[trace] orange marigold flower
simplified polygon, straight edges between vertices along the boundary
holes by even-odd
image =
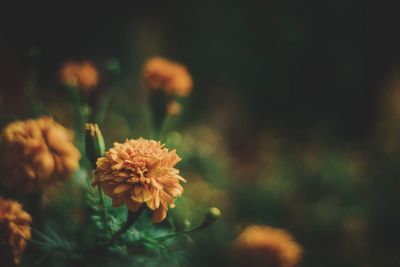
[[[19,263],[23,252],[25,249],[27,240],[29,240],[31,236],[31,230],[30,226],[32,222],[31,216],[26,212],[24,211],[19,203],[14,201],[4,199],[0,197],[0,258],[1,266],[13,266]]]
[[[78,86],[79,82],[78,74],[80,65],[76,62],[66,62],[62,67],[60,70],[60,77],[62,82],[66,85],[74,86]]]
[[[80,85],[83,88],[87,89],[95,87],[98,83],[99,77],[98,79],[98,74],[97,70],[90,62],[86,61],[85,61],[80,65],[80,70],[78,74]]]
[[[180,185],[180,181],[187,182],[179,174],[179,170],[173,167],[182,159],[177,155],[175,150],[170,151],[157,141],[140,138],[127,140],[123,143],[114,143],[114,147],[107,151],[105,157],[98,158],[95,176],[94,186],[98,185],[102,187],[105,193],[112,198],[113,206],[117,207],[125,203],[130,211],[136,212],[144,204],[153,211],[153,221],[158,223],[164,220],[167,214],[167,210],[174,207],[174,200],[182,194],[184,188]]]
[[[282,267],[294,267],[300,262],[302,255],[302,247],[293,239],[292,235],[285,230],[259,225],[252,225],[245,228],[245,229],[233,243],[233,249],[235,257],[237,257],[239,263],[243,263],[244,266],[259,266]]]
[[[164,90],[168,94],[172,95],[185,96],[189,95],[193,85],[192,78],[188,71],[186,67],[180,64],[161,57],[156,57],[150,59],[145,63],[143,72],[144,80],[148,88],[154,90]]]
[[[31,192],[40,190],[49,183],[66,177],[77,169],[79,165],[80,154],[73,142],[73,133],[62,126],[49,117],[45,116],[34,120],[32,119],[14,122],[10,124],[5,128],[1,137],[2,141],[2,161],[5,174],[1,176],[1,182],[9,188],[15,191]]]
[[[91,62],[85,61],[81,63],[73,61],[65,63],[62,67],[60,71],[60,78],[64,84],[72,86],[76,86],[85,90],[89,91],[96,87],[99,81],[99,75],[97,70]]]

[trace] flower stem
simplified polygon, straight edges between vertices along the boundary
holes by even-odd
[[[211,225],[221,216],[221,212],[218,208],[214,207],[210,207],[207,211],[206,215],[202,223],[197,226],[182,231],[169,234],[155,238],[158,240],[164,240],[175,236],[189,233],[202,229],[206,228]]]
[[[190,233],[201,229],[205,227],[204,226],[203,224],[196,226],[185,230],[169,234],[162,236],[156,238],[156,240],[165,240],[176,236]]]
[[[83,113],[83,107],[81,99],[79,92],[79,88],[75,87],[69,87],[68,90],[69,90],[72,103],[75,110],[75,131],[77,143],[77,146],[79,150],[83,155],[84,152],[84,137],[85,121],[85,117]]]
[[[39,57],[37,49],[33,48],[31,48],[28,54],[29,62],[29,70],[27,80],[27,82],[24,87],[25,94],[28,100],[29,107],[32,117],[36,118],[37,117],[43,114],[45,114],[45,111],[43,105],[39,99],[37,95],[36,89],[37,85],[37,75],[38,71],[37,70],[38,61]]]
[[[163,124],[167,115],[167,109],[168,97],[163,91],[159,90],[154,91],[154,90],[150,92],[150,93],[148,101],[152,117],[152,125],[153,131],[152,138],[156,139],[156,140],[161,138]]]
[[[97,112],[94,117],[94,121],[100,125],[102,125],[104,121],[105,116],[112,98],[114,90],[111,90],[107,92],[105,96],[102,100],[100,104],[100,106]]]

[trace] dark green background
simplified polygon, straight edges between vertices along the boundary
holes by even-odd
[[[374,130],[381,116],[382,83],[390,72],[398,66],[400,53],[399,23],[397,4],[384,1],[269,1],[206,0],[202,1],[139,1],[103,3],[99,2],[85,3],[63,1],[45,4],[31,3],[0,7],[0,83],[3,114],[27,117],[26,102],[21,92],[30,64],[26,56],[33,46],[39,51],[38,72],[40,85],[47,90],[57,80],[57,70],[64,60],[89,58],[101,67],[111,58],[118,58],[121,64],[122,76],[125,81],[137,81],[139,69],[147,57],[161,55],[180,61],[187,65],[194,78],[194,88],[185,122],[189,124],[212,122],[219,125],[234,164],[232,173],[236,173],[238,180],[262,175],[264,163],[252,158],[265,148],[258,145],[259,138],[268,130],[276,131],[286,142],[279,150],[281,175],[286,182],[295,185],[296,190],[283,205],[280,201],[287,194],[251,192],[255,186],[232,186],[238,223],[250,222],[267,223],[290,229],[305,247],[305,266],[398,266],[399,226],[399,151],[384,153],[372,144]],[[367,231],[358,247],[349,247],[348,237],[341,229],[341,219],[350,214],[367,221]],[[354,148],[368,160],[367,174],[353,185],[342,166],[347,164],[346,151]],[[292,151],[304,151],[311,143],[322,151],[318,170],[310,173]],[[254,162],[260,162],[255,171],[242,176],[245,168]],[[312,209],[321,201],[317,211]],[[219,264],[224,260],[214,259]]]

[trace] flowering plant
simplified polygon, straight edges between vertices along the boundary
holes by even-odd
[[[127,139],[122,143],[115,142],[106,152],[105,140],[97,122],[101,124],[109,104],[104,102],[98,111],[88,101],[89,94],[95,94],[100,81],[99,72],[93,63],[72,61],[65,63],[60,71],[60,77],[63,85],[71,96],[71,102],[75,111],[74,130],[70,130],[45,114],[36,118],[11,122],[3,129],[1,147],[2,165],[5,175],[0,178],[1,194],[21,202],[26,210],[17,202],[0,198],[0,244],[1,266],[13,266],[19,264],[26,266],[65,266],[69,264],[84,266],[101,264],[112,265],[118,262],[119,266],[141,264],[151,265],[161,262],[167,265],[176,265],[180,260],[182,236],[209,226],[221,215],[217,207],[204,212],[205,218],[195,226],[178,226],[174,221],[182,220],[177,213],[173,216],[168,214],[184,191],[184,185],[187,181],[176,166],[181,160],[175,149],[170,150],[163,142],[164,121],[169,115],[169,106],[162,103],[175,103],[174,96],[187,97],[192,87],[191,76],[184,66],[162,58],[155,58],[146,62],[143,73],[145,88],[149,94],[158,89],[158,102],[149,97],[149,106],[153,113],[153,128],[148,138]],[[109,70],[116,72],[117,64]],[[112,94],[104,97],[110,102]],[[180,113],[175,109],[174,117]]]
[[[228,173],[224,165],[213,158],[210,152],[221,143],[218,137],[207,129],[198,128],[188,134],[181,134],[177,129],[193,86],[193,80],[187,68],[183,65],[161,57],[154,57],[145,62],[140,79],[143,99],[134,106],[145,106],[138,115],[128,112],[127,121],[132,117],[142,120],[130,121],[133,125],[146,124],[145,130],[125,131],[121,120],[111,117],[113,102],[125,97],[118,87],[122,85],[119,62],[114,59],[102,70],[98,70],[91,61],[67,61],[59,72],[63,92],[69,96],[73,119],[60,124],[35,97],[32,103],[32,118],[10,121],[4,128],[1,135],[0,152],[3,174],[0,179],[0,267],[29,266],[53,266],[57,267],[86,266],[187,266],[186,259],[195,256],[195,250],[207,251],[209,242],[219,243],[219,238],[232,245],[218,251],[232,256],[225,260],[233,266],[295,267],[301,260],[302,248],[287,231],[261,225],[248,226],[235,240],[229,233],[236,231],[221,223],[213,224],[221,217],[221,210],[212,206],[216,204],[227,210],[232,209],[232,200],[226,190],[215,187],[203,177],[212,177],[214,184],[219,183],[223,185]],[[197,241],[196,231],[207,236],[203,243]],[[112,78],[112,85],[107,86],[107,75]]]

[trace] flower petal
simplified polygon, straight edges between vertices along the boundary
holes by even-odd
[[[114,188],[113,193],[115,194],[119,194],[128,190],[132,188],[133,187],[129,184],[123,183],[125,184],[121,184]]]
[[[134,212],[138,211],[139,209],[143,204],[144,203],[139,203],[135,201],[127,201],[127,203],[126,203],[129,210],[133,211]]]
[[[154,210],[152,217],[153,222],[158,223],[162,222],[166,217],[167,213],[167,211],[165,207],[161,206],[158,209]]]

